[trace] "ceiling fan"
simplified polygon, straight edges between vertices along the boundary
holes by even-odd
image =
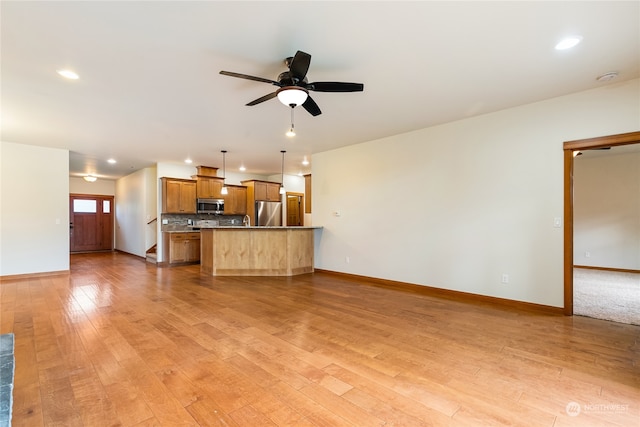
[[[363,91],[364,85],[360,83],[336,82],[318,82],[308,83],[306,76],[311,60],[311,55],[298,50],[294,56],[285,59],[285,63],[288,69],[279,75],[277,81],[228,71],[220,71],[220,74],[228,76],[272,84],[280,88],[276,91],[259,98],[246,104],[248,106],[252,106],[277,97],[284,104],[293,108],[298,105],[302,105],[304,109],[314,116],[321,114],[321,110],[316,103],[309,95],[309,91],[324,92],[354,92]]]

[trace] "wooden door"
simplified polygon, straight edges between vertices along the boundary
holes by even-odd
[[[272,201],[281,201],[280,190],[280,185],[276,183],[269,183],[266,190],[267,192],[267,200]]]
[[[114,196],[86,195],[70,195],[70,252],[100,251],[113,249],[113,228],[114,218],[113,214],[114,204]]]
[[[303,215],[302,211],[303,203],[303,196],[299,194],[291,193],[287,193],[287,226],[303,226]]]
[[[181,197],[181,190],[182,186],[180,181],[166,180],[165,183],[165,193],[163,194],[165,207],[164,211],[168,213],[175,213],[180,212],[181,202],[180,195]]]
[[[187,213],[196,213],[197,208],[196,203],[196,182],[183,182],[181,187],[180,198],[180,212]]]
[[[267,184],[263,182],[255,182],[254,185],[254,197],[256,201],[264,200],[268,200],[267,195]]]

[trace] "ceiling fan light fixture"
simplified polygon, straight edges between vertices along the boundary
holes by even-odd
[[[277,96],[281,103],[287,106],[294,106],[302,105],[306,100],[308,96],[308,91],[302,88],[295,86],[290,86],[281,88],[277,92]]]

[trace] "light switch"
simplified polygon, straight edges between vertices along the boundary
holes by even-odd
[[[560,228],[562,225],[562,221],[560,217],[555,217],[554,220],[553,224],[554,228]]]

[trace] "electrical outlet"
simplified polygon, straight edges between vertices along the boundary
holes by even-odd
[[[592,257],[591,256],[591,253],[588,251],[585,252],[585,257],[588,258]]]
[[[509,275],[507,274],[502,274],[501,281],[501,283],[506,284],[509,282]]]

